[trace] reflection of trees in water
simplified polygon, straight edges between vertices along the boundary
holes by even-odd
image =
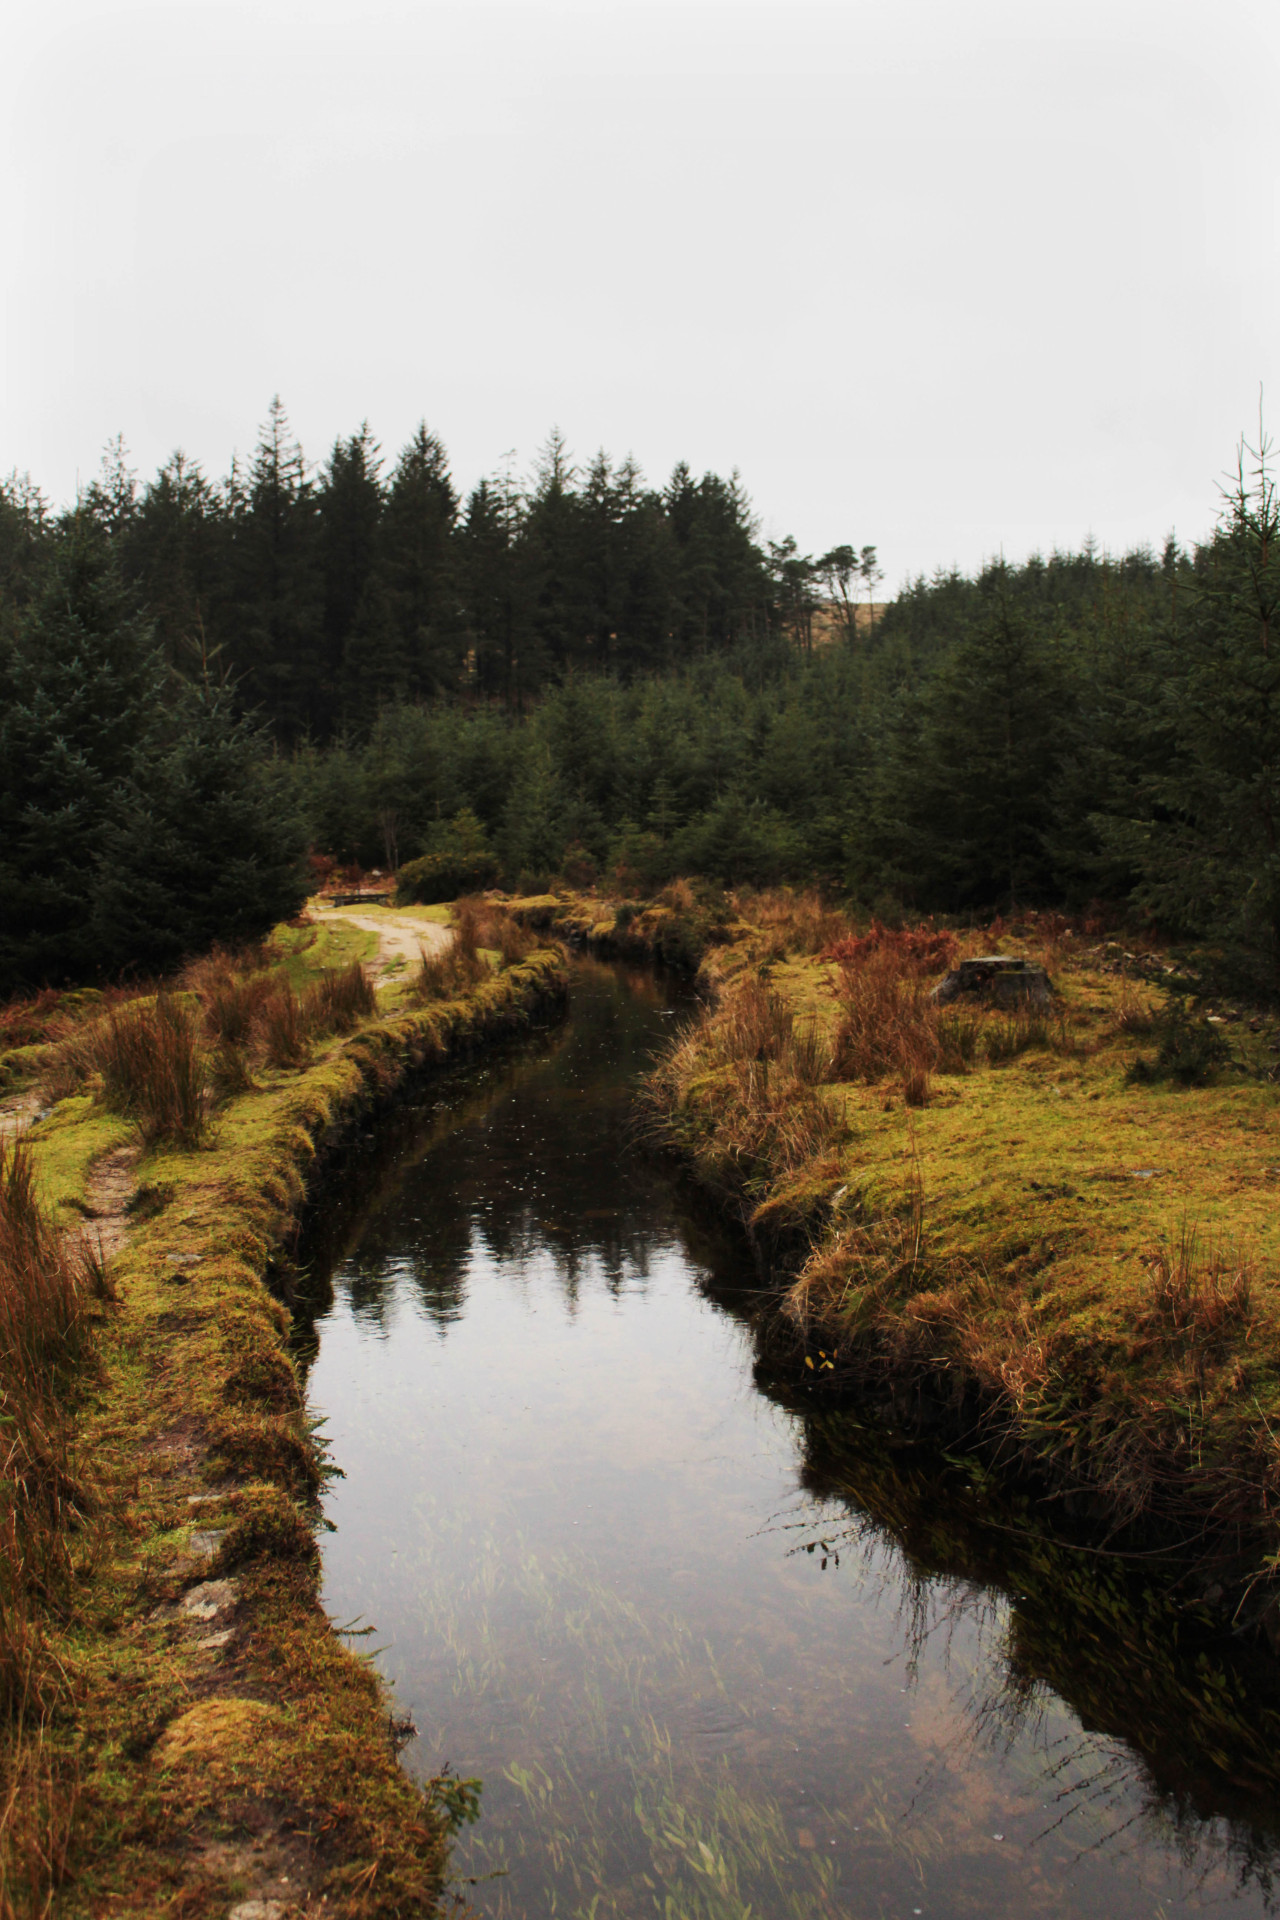
[[[434,1088],[432,1107],[382,1124],[366,1153],[346,1171],[343,1193],[328,1204],[306,1250],[306,1277],[296,1309],[296,1347],[304,1364],[315,1350],[314,1323],[331,1307],[335,1280],[362,1322],[385,1328],[390,1301],[407,1278],[423,1311],[443,1333],[462,1316],[470,1278],[479,1262],[498,1264],[517,1281],[522,1270],[546,1259],[571,1308],[588,1279],[616,1293],[626,1282],[647,1279],[654,1242],[670,1236],[669,1179],[639,1150],[634,1121],[635,1082],[668,1029],[658,1021],[671,993],[651,972],[580,960],[574,963],[572,1023],[519,1044],[499,1065],[461,1071]]]
[[[965,1745],[1036,1753],[1036,1777],[1050,1803],[1045,1833],[1061,1825],[1070,1845],[1115,1845],[1135,1823],[1173,1841],[1192,1881],[1229,1872],[1271,1904],[1279,1824],[1280,1708],[1274,1680],[1241,1659],[1225,1661],[1220,1638],[1179,1610],[1166,1577],[1153,1571],[1145,1586],[1130,1567],[1041,1539],[1026,1511],[969,1484],[925,1446],[895,1450],[846,1415],[815,1409],[759,1381],[793,1411],[806,1502],[794,1521],[801,1547],[824,1540],[881,1568],[886,1602],[900,1608],[907,1660],[918,1667],[926,1651],[963,1647],[965,1727],[939,1764],[965,1767]],[[385,1326],[389,1302],[407,1280],[415,1302],[443,1333],[460,1317],[476,1267],[496,1263],[517,1283],[523,1271],[552,1273],[571,1307],[588,1281],[615,1290],[647,1272],[654,1249],[678,1233],[717,1305],[750,1325],[764,1289],[744,1252],[702,1206],[636,1150],[630,1088],[653,1039],[656,987],[645,974],[620,996],[607,969],[581,971],[571,1028],[524,1043],[503,1061],[433,1088],[433,1105],[386,1127],[347,1177],[345,1204],[327,1209],[327,1240],[312,1239],[304,1308],[319,1316],[331,1305],[333,1275],[364,1323]],[[815,1500],[826,1531],[813,1533]]]
[[[1144,1567],[1038,1534],[1026,1502],[1004,1501],[982,1481],[970,1486],[925,1446],[896,1448],[849,1416],[790,1403],[798,1418],[804,1505],[778,1523],[798,1534],[793,1550],[860,1555],[900,1617],[908,1673],[915,1679],[927,1651],[963,1680],[964,1728],[935,1764],[964,1770],[967,1748],[1033,1751],[1047,1806],[1042,1838],[1059,1831],[1080,1852],[1116,1845],[1131,1831],[1171,1842],[1192,1885],[1227,1875],[1263,1897],[1267,1912],[1275,1911],[1280,1842],[1280,1694],[1270,1663],[1233,1646],[1181,1603],[1170,1568]]]

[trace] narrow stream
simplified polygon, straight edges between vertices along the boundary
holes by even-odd
[[[650,976],[581,962],[566,1027],[439,1089],[355,1172],[313,1279],[309,1393],[343,1474],[327,1498],[324,1602],[335,1622],[377,1629],[369,1647],[417,1729],[404,1763],[423,1778],[445,1765],[484,1781],[482,1819],[458,1838],[454,1864],[471,1907],[492,1920],[662,1915],[664,1920],[788,1920],[792,1917],[1269,1914],[1277,1812],[1263,1754],[1277,1750],[1255,1686],[1159,1624],[1138,1625],[1092,1562],[1030,1549],[847,1416],[815,1411],[757,1383],[750,1320],[757,1275],[734,1242],[701,1217],[671,1170],[635,1147],[634,1083],[682,1007],[676,992]],[[1203,1758],[1202,1699],[1216,1717],[1215,1758]]]

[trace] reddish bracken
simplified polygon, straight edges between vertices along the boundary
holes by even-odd
[[[875,955],[893,956],[901,972],[922,975],[944,972],[953,966],[959,951],[958,938],[953,932],[925,924],[914,927],[890,928],[873,919],[866,933],[840,939],[825,950],[822,957],[835,961],[843,967],[855,967]]]

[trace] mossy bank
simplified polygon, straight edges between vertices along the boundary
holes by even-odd
[[[74,1422],[74,1584],[46,1607],[41,1658],[58,1679],[50,1711],[11,1730],[8,1773],[20,1790],[5,1825],[3,1911],[86,1915],[225,1915],[258,1900],[273,1914],[416,1915],[434,1911],[444,1879],[448,1825],[471,1810],[467,1789],[446,1778],[419,1792],[398,1766],[391,1705],[371,1667],[336,1636],[318,1602],[317,1499],[326,1469],[288,1350],[289,1317],[265,1281],[345,1131],[397,1097],[407,1081],[554,1014],[567,988],[560,957],[543,950],[487,977],[458,998],[415,1006],[398,983],[382,989],[377,1011],[346,1037],[317,1041],[291,1070],[259,1066],[246,1089],[219,1107],[199,1147],[157,1146],[138,1156],[136,1129],[83,1093],[59,1102],[28,1133],[45,1201],[69,1227],[86,1219],[121,1236]],[[337,936],[327,929],[286,934],[296,973]],[[339,941],[371,948],[372,936],[344,929]],[[109,1193],[103,1169],[127,1176]]]
[[[929,998],[929,968],[897,965],[901,936],[853,938],[775,901],[741,902],[734,937],[704,959],[707,1011],[658,1068],[650,1092],[659,1131],[748,1230],[775,1282],[758,1327],[763,1363],[817,1395],[856,1401],[900,1434],[928,1432],[1037,1498],[1038,1522],[1120,1559],[1162,1552],[1189,1605],[1211,1604],[1238,1627],[1280,1637],[1280,1232],[1274,1197],[1280,1177],[1279,1023],[1265,1010],[1207,1001],[1192,1006],[1167,954],[1135,954],[1051,922],[994,930],[1000,949],[1048,964],[1057,992],[1050,1015],[980,1007],[941,1011]],[[980,929],[950,945],[977,953],[993,943]]]

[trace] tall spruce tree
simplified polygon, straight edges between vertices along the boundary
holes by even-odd
[[[290,742],[308,733],[328,738],[339,719],[337,697],[324,671],[322,619],[324,605],[314,489],[279,396],[273,399],[246,479],[233,474],[228,490],[232,519],[232,592],[230,657],[241,683],[242,697],[268,714],[279,737]]]
[[[395,637],[395,645],[411,694],[417,697],[457,690],[464,648],[464,624],[459,604],[454,536],[459,506],[443,444],[422,422],[400,455],[387,492],[379,537],[379,572]]]

